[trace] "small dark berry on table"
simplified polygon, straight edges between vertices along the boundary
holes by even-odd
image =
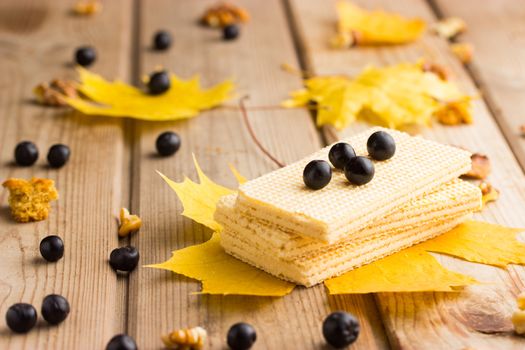
[[[252,347],[256,340],[256,332],[254,328],[249,324],[241,322],[233,325],[229,330],[227,336],[227,343],[230,349],[235,350],[247,350]]]
[[[41,313],[44,319],[49,323],[53,325],[57,325],[66,319],[70,311],[70,306],[68,301],[63,296],[52,294],[45,297],[42,304]]]
[[[40,253],[44,259],[50,262],[55,262],[62,258],[64,253],[64,245],[63,240],[59,237],[55,235],[51,235],[44,238],[40,243]]]
[[[226,40],[233,40],[237,38],[240,34],[240,28],[239,26],[235,24],[230,24],[232,25],[228,25],[223,28],[223,39]]]
[[[47,155],[47,159],[49,164],[52,168],[59,168],[65,165],[68,161],[71,153],[69,147],[65,145],[61,144],[54,144],[49,150]]]
[[[117,248],[111,252],[109,261],[112,268],[117,271],[124,271],[129,272],[135,269],[138,264],[139,258],[139,252],[135,247],[131,246],[127,246],[123,247]]]
[[[85,67],[89,66],[95,62],[97,54],[94,48],[89,46],[84,46],[86,47],[81,47],[76,50],[75,55],[75,61],[80,65]]]
[[[161,31],[156,32],[153,38],[153,46],[155,50],[159,50],[159,51],[168,49],[171,45],[172,40],[171,35],[169,32],[163,30],[159,30]]]
[[[171,84],[169,74],[165,71],[158,71],[160,72],[155,72],[151,74],[149,79],[148,86],[149,93],[153,95],[158,95],[163,93],[169,90]]]
[[[352,158],[356,156],[354,149],[347,143],[340,142],[332,146],[329,152],[329,159],[332,164],[335,168],[343,170],[348,161]]]
[[[18,144],[15,149],[14,155],[16,164],[23,166],[30,166],[34,164],[38,159],[39,153],[38,149],[35,144],[29,141],[23,141]]]
[[[358,156],[351,159],[346,165],[344,169],[345,175],[348,180],[353,184],[358,186],[363,185],[371,181],[374,176],[375,170],[374,166],[371,160],[362,156]]]
[[[343,348],[353,343],[358,337],[360,329],[358,320],[352,315],[343,311],[339,311],[330,314],[324,321],[322,328],[323,335],[328,344],[336,348]]]
[[[181,140],[178,134],[170,131],[168,131],[159,135],[156,141],[156,148],[158,153],[162,156],[169,156],[175,154],[179,149],[181,145]]]
[[[386,160],[392,158],[396,150],[396,146],[394,138],[386,132],[382,131],[377,131],[370,136],[367,142],[367,149],[369,154],[373,159],[381,161]]]
[[[106,350],[137,350],[137,346],[135,340],[131,337],[127,335],[123,334],[119,334],[119,335],[114,336],[109,342],[106,347]]]
[[[326,186],[330,182],[332,175],[332,171],[329,163],[323,160],[313,160],[307,164],[303,172],[303,179],[306,186],[311,189],[316,190],[320,189]]]
[[[6,322],[9,328],[13,331],[19,333],[25,333],[32,329],[35,325],[37,320],[37,314],[36,310],[32,305],[25,303],[18,303],[11,306],[8,310],[6,314]]]

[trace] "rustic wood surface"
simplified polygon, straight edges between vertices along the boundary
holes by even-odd
[[[359,124],[339,133],[327,128],[318,132],[307,110],[255,109],[256,106],[276,106],[291,90],[301,87],[301,79],[278,68],[284,62],[318,74],[356,74],[367,64],[383,65],[425,57],[450,67],[461,87],[475,95],[473,76],[491,98],[476,100],[474,125],[457,127],[436,127],[422,131],[426,137],[488,154],[495,168],[489,180],[502,192],[501,199],[478,215],[485,220],[515,226],[525,226],[525,177],[516,159],[524,160],[516,126],[520,124],[522,69],[517,54],[511,58],[504,54],[521,42],[518,0],[505,0],[505,7],[494,3],[483,9],[473,1],[457,1],[389,0],[357,1],[364,6],[383,8],[432,21],[442,14],[463,16],[469,24],[469,33],[462,38],[476,44],[476,59],[468,71],[450,54],[447,42],[430,34],[412,45],[335,51],[326,45],[334,32],[336,18],[333,1],[299,0],[239,1],[253,16],[237,41],[223,43],[219,31],[200,27],[196,22],[203,10],[215,1],[117,0],[104,2],[103,12],[87,19],[70,15],[72,0],[5,0],[0,3],[0,59],[0,178],[41,176],[55,179],[61,196],[48,220],[37,224],[13,224],[6,207],[7,191],[0,192],[1,207],[0,224],[4,262],[0,267],[0,316],[15,302],[31,302],[38,310],[43,296],[52,293],[64,294],[72,305],[71,317],[59,327],[48,327],[42,323],[28,335],[15,335],[4,325],[0,326],[0,349],[102,349],[112,335],[125,331],[136,339],[140,349],[161,349],[160,335],[176,328],[200,325],[209,331],[208,349],[225,349],[225,335],[230,325],[241,320],[254,324],[259,334],[255,349],[324,349],[320,326],[329,311],[343,309],[358,315],[363,329],[354,349],[516,349],[524,347],[525,341],[511,334],[509,322],[516,294],[525,288],[525,269],[513,266],[505,270],[439,257],[447,267],[491,283],[471,288],[460,295],[441,293],[410,293],[328,297],[323,286],[296,289],[291,295],[277,299],[248,297],[191,295],[199,290],[198,282],[164,271],[139,268],[127,278],[114,275],[106,261],[113,247],[130,243],[140,249],[142,265],[167,260],[172,250],[208,240],[210,231],[179,215],[183,206],[154,170],[158,170],[175,180],[196,176],[191,157],[193,152],[206,174],[223,185],[234,187],[236,183],[226,164],[231,163],[244,175],[251,179],[276,168],[253,144],[233,99],[230,108],[215,109],[187,122],[153,123],[95,118],[32,104],[31,88],[38,83],[56,77],[75,77],[69,64],[75,47],[88,43],[96,46],[100,57],[92,69],[98,73],[136,83],[160,64],[186,79],[200,73],[205,87],[231,77],[238,84],[239,96],[249,95],[250,119],[259,138],[280,159],[288,163],[318,149],[321,145],[365,127]],[[128,206],[145,221],[140,232],[129,239],[116,240],[116,215],[120,206]],[[64,259],[51,265],[39,259],[38,242],[49,233],[63,236],[67,248]],[[12,165],[12,153],[16,143],[24,139],[35,141],[42,152],[38,164],[27,169]],[[182,138],[182,148],[172,159],[155,156],[154,139],[164,130],[175,130]],[[48,146],[60,142],[70,145],[73,155],[69,165],[57,171],[44,166]],[[151,37],[158,28],[172,31],[175,41],[170,51],[159,53],[151,50]],[[496,35],[509,40],[483,39],[496,26],[489,16],[498,18]]]

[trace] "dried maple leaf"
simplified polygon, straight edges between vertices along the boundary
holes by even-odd
[[[491,170],[491,166],[489,158],[485,154],[475,153],[471,155],[472,166],[470,170],[463,176],[476,179],[484,179],[490,174]]]
[[[198,114],[201,110],[210,109],[219,105],[230,97],[234,87],[232,81],[226,81],[205,90],[201,89],[198,77],[185,81],[171,74],[171,87],[166,93],[159,95],[149,95],[137,88],[118,81],[110,82],[99,76],[83,68],[78,68],[81,81],[77,89],[88,99],[79,97],[77,98],[63,97],[64,101],[70,106],[85,114],[115,117],[125,117],[153,121],[163,121],[189,118]]]
[[[337,5],[337,10],[339,19],[338,26],[338,38],[345,37],[352,39],[352,44],[363,45],[388,44],[398,44],[407,43],[415,40],[421,36],[426,26],[424,21],[418,18],[412,19],[407,19],[395,13],[389,13],[382,11],[368,11],[357,6],[351,2],[341,1]],[[344,40],[340,40],[342,47],[347,47],[348,43]]]
[[[288,107],[306,106],[312,101],[316,103],[318,108],[317,119],[318,126],[329,124],[339,129],[343,129],[358,118],[380,125],[392,128],[401,128],[414,125],[430,125],[433,116],[437,113],[446,114],[455,118],[466,119],[470,116],[470,98],[460,92],[456,85],[449,81],[445,81],[432,72],[425,72],[422,63],[404,63],[383,68],[367,67],[354,79],[341,76],[315,77],[305,80],[306,89],[291,92],[292,99],[283,102],[283,106]]]

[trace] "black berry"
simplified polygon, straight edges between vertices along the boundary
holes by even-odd
[[[326,186],[330,182],[332,174],[332,171],[329,163],[323,160],[313,160],[308,163],[304,169],[303,174],[303,180],[306,186],[311,189],[316,190],[320,189]]]
[[[89,66],[95,62],[96,58],[96,52],[94,48],[89,46],[84,46],[86,47],[81,47],[76,50],[75,55],[75,61],[80,65],[85,67]]]
[[[54,144],[49,150],[47,155],[47,159],[49,164],[52,168],[59,168],[65,165],[69,159],[70,155],[70,149],[68,146],[61,144]]]
[[[170,33],[166,31],[162,30],[161,30],[157,32],[156,32],[153,39],[153,47],[157,50],[164,50],[168,49],[171,45],[172,39]]]
[[[252,347],[256,340],[256,332],[254,328],[250,325],[246,323],[241,322],[233,325],[229,330],[227,336],[227,343],[231,350],[247,350]]]
[[[386,132],[382,131],[377,131],[370,136],[367,142],[367,149],[369,154],[373,159],[381,161],[386,160],[392,158],[396,150],[396,146],[394,138]]]
[[[375,171],[374,165],[370,159],[360,156],[358,156],[351,159],[346,165],[344,169],[345,175],[350,182],[355,185],[363,185],[371,181],[374,175]]]
[[[130,246],[125,246],[113,250],[110,255],[110,265],[114,270],[131,272],[130,271],[134,270],[138,263],[139,259],[139,254],[138,250],[134,247]]]
[[[123,334],[119,334],[119,335],[114,336],[109,342],[106,347],[106,350],[137,350],[137,346],[135,340],[131,337],[127,335]]]
[[[64,253],[64,244],[61,238],[55,235],[51,235],[44,238],[40,243],[40,253],[44,259],[50,262],[55,262],[62,258]]]
[[[343,169],[350,159],[356,156],[354,149],[347,143],[338,143],[331,147],[329,154],[329,159],[333,166],[338,169]]]
[[[67,300],[63,296],[52,294],[45,297],[42,304],[41,312],[42,316],[47,322],[51,324],[56,325],[60,323],[66,319],[70,311],[70,306]]]
[[[223,39],[226,40],[231,40],[235,39],[239,36],[240,32],[240,28],[239,26],[235,24],[230,24],[232,25],[225,26],[223,29]]]
[[[23,141],[16,146],[14,154],[15,160],[18,165],[25,166],[30,166],[34,164],[38,159],[39,153],[38,149],[35,144],[29,141]]]
[[[153,95],[158,95],[163,93],[169,90],[171,84],[169,74],[165,71],[161,71],[152,73],[149,78],[148,87],[149,93]]]
[[[324,321],[322,329],[325,340],[332,346],[336,348],[342,348],[354,343],[359,334],[360,328],[358,320],[352,315],[345,312],[339,311],[330,314]]]
[[[35,325],[37,320],[37,314],[36,310],[32,305],[25,303],[18,303],[11,306],[8,310],[6,314],[6,322],[9,328],[13,331],[19,333],[25,333],[32,329]]]
[[[181,140],[178,134],[170,131],[168,131],[159,135],[156,141],[156,148],[158,153],[163,156],[169,156],[175,154],[179,149],[181,145]]]

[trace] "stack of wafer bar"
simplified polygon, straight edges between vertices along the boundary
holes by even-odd
[[[324,188],[316,191],[306,188],[302,176],[304,168],[309,161],[316,159],[328,160],[329,146],[304,159],[241,185],[237,193],[223,197],[218,203],[215,218],[222,225],[221,244],[226,252],[277,277],[307,286],[311,286],[446,232],[465,220],[481,206],[481,194],[479,188],[457,178],[471,168],[470,152],[389,129],[374,128],[342,141],[349,143],[355,150],[357,155],[367,156],[366,143],[368,138],[374,131],[385,130],[396,140],[396,152],[394,157],[386,161],[374,161],[375,176],[367,185],[359,186],[350,184],[342,171],[334,169],[331,182]]]

